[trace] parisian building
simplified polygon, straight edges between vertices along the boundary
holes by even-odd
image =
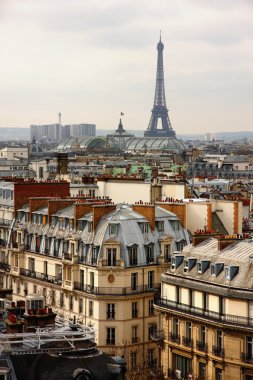
[[[79,323],[94,327],[97,333],[97,344],[103,351],[113,355],[124,355],[128,364],[129,375],[138,378],[151,371],[160,371],[158,349],[152,337],[157,328],[157,318],[154,308],[154,298],[160,288],[160,275],[168,267],[172,253],[180,250],[190,242],[187,230],[183,228],[178,217],[161,206],[156,206],[151,204],[115,205],[107,198],[77,197],[62,196],[54,197],[36,196],[23,198],[23,205],[19,204],[14,207],[15,194],[9,197],[8,207],[13,206],[13,216],[1,226],[1,275],[0,279],[2,287],[13,289],[12,301],[23,300],[29,294],[42,294],[45,298],[46,302],[58,315],[70,320],[75,317]],[[8,184],[9,190],[12,191],[12,185]]]
[[[155,308],[158,313],[158,328],[156,336],[156,340],[160,348],[161,362],[165,379],[180,379],[253,380],[253,316],[252,265],[253,249],[252,240],[239,239],[237,235],[221,236],[214,236],[202,233],[193,236],[193,244],[185,247],[181,253],[174,255],[171,260],[171,267],[164,272],[161,277],[161,297],[155,301]]]

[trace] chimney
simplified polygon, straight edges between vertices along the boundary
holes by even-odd
[[[102,216],[103,216],[115,210],[116,210],[116,205],[112,204],[108,204],[110,205],[94,205],[92,206],[93,210],[93,230],[94,232],[96,228]]]
[[[66,175],[68,171],[68,154],[66,153],[58,153],[57,156],[57,173],[60,175]]]
[[[152,231],[156,230],[155,229],[155,205],[151,204],[134,204],[136,205],[132,205],[132,209],[136,212],[144,216],[148,221],[150,225]]]

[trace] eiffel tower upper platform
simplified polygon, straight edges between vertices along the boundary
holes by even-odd
[[[168,114],[168,110],[166,106],[165,91],[164,80],[163,57],[163,53],[164,45],[161,40],[161,34],[160,39],[157,45],[158,56],[157,59],[156,85],[154,103],[150,120],[148,128],[144,133],[144,137],[171,137],[175,138],[176,135],[171,125]],[[159,119],[161,119],[162,129],[157,128]]]

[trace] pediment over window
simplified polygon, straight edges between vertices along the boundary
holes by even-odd
[[[108,239],[104,241],[103,244],[104,245],[119,245],[120,243],[120,241],[113,239]]]

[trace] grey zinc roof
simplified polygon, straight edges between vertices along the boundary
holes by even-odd
[[[54,214],[52,215],[54,216],[70,218],[74,218],[74,205],[70,205],[70,206],[64,208],[58,211]]]
[[[197,281],[199,280],[219,285],[226,285],[238,288],[244,288],[253,289],[253,241],[239,241],[232,244],[220,251],[218,248],[218,240],[214,238],[210,238],[195,246],[189,245],[184,248],[182,254],[186,258],[195,257],[197,261],[206,260],[210,260],[210,264],[215,263],[223,263],[224,267],[222,271],[217,276],[211,275],[211,271],[210,267],[203,273],[198,273],[196,266],[190,271],[185,273],[183,263],[172,273]],[[226,266],[239,266],[239,271],[232,280],[226,279],[224,269]]]

